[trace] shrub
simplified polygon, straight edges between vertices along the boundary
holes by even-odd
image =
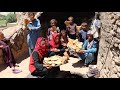
[[[0,14],[0,20],[5,20],[5,16]]]
[[[17,21],[16,16],[15,14],[11,13],[10,13],[5,17],[5,21],[6,19],[8,23],[12,23]]]

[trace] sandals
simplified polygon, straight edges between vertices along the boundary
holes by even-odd
[[[96,68],[94,69],[93,69],[87,72],[87,76],[92,77],[94,76],[99,77],[100,73],[98,69]]]

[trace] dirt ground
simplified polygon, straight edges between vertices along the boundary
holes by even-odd
[[[1,67],[0,65],[0,68],[3,70],[0,70],[0,78],[25,78],[30,74],[29,69],[29,62],[30,58],[29,57],[25,59],[20,62],[19,65],[20,67],[17,68],[23,71],[22,72],[17,74],[12,73],[12,72],[11,68],[7,67],[8,68],[4,68],[4,66]],[[73,74],[76,74],[81,76],[85,75],[88,70],[88,67],[82,67],[83,64],[81,63],[80,62],[77,58],[72,58],[71,56],[69,61],[68,59],[68,63],[65,64],[60,66],[60,70],[63,71],[70,71],[72,75]],[[2,69],[3,68],[5,69]]]
[[[11,68],[8,67],[3,70],[0,70],[0,78],[25,78],[29,73],[29,62],[30,58],[28,58],[23,60],[19,63],[19,67],[16,68],[22,70],[22,72],[17,74],[12,73],[12,72]],[[4,67],[3,65],[2,67]]]

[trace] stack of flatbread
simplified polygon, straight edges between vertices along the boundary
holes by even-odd
[[[56,55],[46,58],[45,57],[43,61],[44,63],[45,64],[49,64],[53,66],[54,67],[60,66],[60,65],[64,64],[65,61],[69,59],[68,58],[67,56],[61,56]]]
[[[77,52],[82,49],[83,43],[78,41],[78,39],[74,40],[69,38],[68,40],[70,41],[68,42],[67,47],[70,49],[76,50],[74,51]]]

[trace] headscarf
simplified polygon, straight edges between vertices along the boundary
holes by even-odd
[[[49,43],[52,49],[53,48],[58,48],[60,45],[60,43],[56,44],[55,41],[56,37],[60,35],[57,33],[56,33],[52,35],[52,39],[53,40],[49,41]]]
[[[47,55],[48,49],[48,42],[45,38],[39,37],[41,38],[38,38],[35,46],[34,51],[37,51],[39,55],[40,58],[42,58],[42,57]],[[46,45],[45,46],[41,46],[40,44],[44,38],[44,41],[45,39]]]
[[[48,48],[47,44],[48,46],[47,41],[48,40],[45,40],[46,44],[44,48],[44,46],[41,46],[41,43],[43,39],[41,36],[40,39],[39,37],[36,43],[35,48],[33,52],[36,51],[38,52],[39,57],[39,61],[41,61],[46,55],[47,57]],[[31,54],[29,66],[29,70],[32,74],[36,69],[36,68],[34,64],[34,60],[32,56]]]

